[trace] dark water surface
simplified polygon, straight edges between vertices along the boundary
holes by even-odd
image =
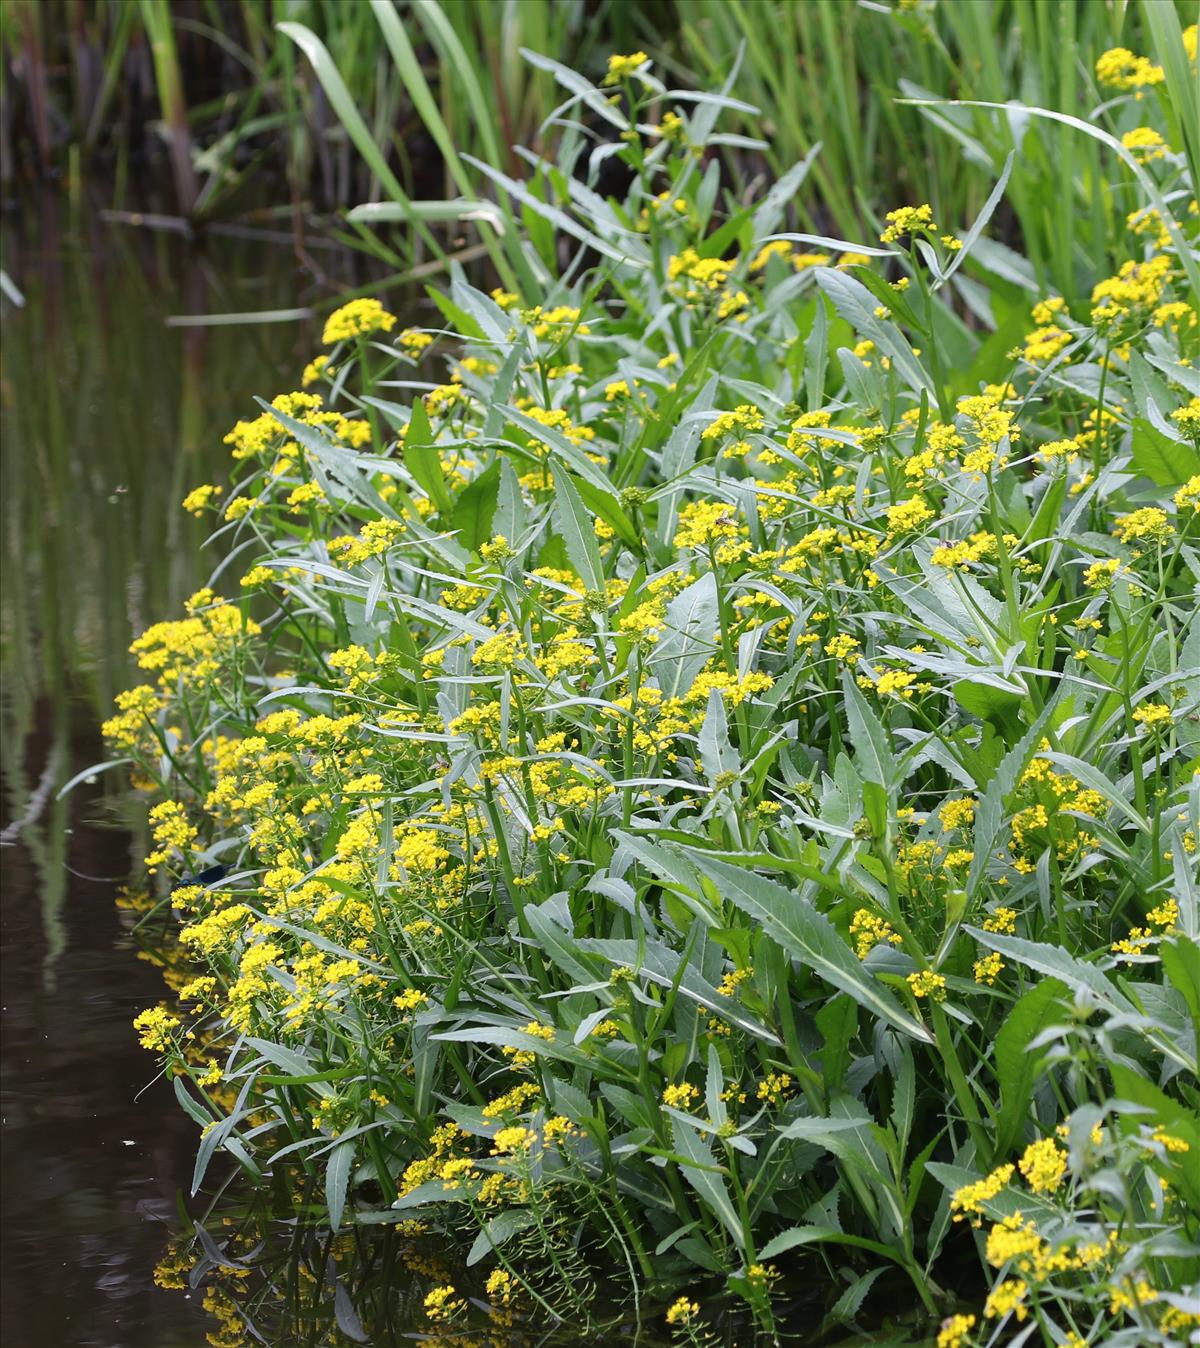
[[[23,308],[4,297],[0,405],[3,415],[0,763],[3,773],[0,862],[3,1038],[2,1076],[3,1214],[0,1329],[5,1348],[199,1348],[214,1324],[201,1308],[202,1293],[156,1288],[152,1277],[190,1178],[197,1133],[137,1042],[129,1021],[164,993],[161,978],[131,933],[134,919],[114,902],[144,844],[138,810],[115,772],[56,801],[57,788],[104,755],[96,727],[117,688],[132,679],[127,644],[144,624],[174,614],[216,561],[199,550],[205,531],[178,508],[188,487],[223,473],[222,435],[238,417],[254,411],[251,396],[290,387],[314,336],[312,323],[248,327],[167,327],[167,316],[277,309],[296,305],[299,286],[290,249],[256,240],[214,238],[198,249],[174,235],[110,224],[51,199],[5,212],[3,266],[26,299]]]

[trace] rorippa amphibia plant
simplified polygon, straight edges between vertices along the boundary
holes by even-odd
[[[376,299],[358,299],[333,314],[302,382],[232,430],[233,484],[191,493],[189,509],[215,511],[240,563],[134,646],[150,681],[122,696],[107,735],[155,793],[153,869],[190,877],[220,858],[230,874],[171,893],[200,972],[178,1000],[138,1019],[203,1130],[201,1170],[221,1150],[258,1175],[282,1152],[324,1184],[330,1224],[415,1218],[468,1236],[496,1282],[531,1306],[586,1315],[587,1270],[598,1262],[662,1299],[672,1331],[697,1339],[705,1294],[725,1287],[769,1330],[798,1271],[834,1279],[838,1320],[889,1288],[912,1287],[944,1348],[1020,1335],[1047,1343],[1173,1343],[1196,1327],[1198,923],[1196,897],[1200,636],[1194,624],[1200,485],[1194,191],[1159,101],[1129,99],[1109,114],[1158,127],[1163,153],[1115,135],[1112,190],[1129,201],[1129,263],[1081,296],[1032,296],[973,263],[1011,164],[982,217],[955,231],[926,205],[895,207],[869,245],[786,233],[780,226],[805,164],[750,206],[721,197],[720,97],[669,93],[641,53],[613,58],[606,88],[570,89],[614,126],[632,184],[624,200],[601,200],[575,168],[586,142],[568,129],[559,165],[499,186],[523,207],[542,292],[483,292],[455,273],[437,326],[406,328]],[[452,1286],[431,1318],[470,1313]],[[563,236],[586,251],[559,273]]]

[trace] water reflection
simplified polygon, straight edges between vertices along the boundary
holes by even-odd
[[[5,299],[0,395],[3,447],[0,512],[3,534],[0,725],[3,1007],[2,1097],[4,1188],[2,1339],[15,1348],[87,1344],[102,1348],[191,1348],[204,1343],[209,1324],[200,1296],[155,1288],[152,1275],[191,1172],[196,1133],[150,1065],[129,1028],[132,1015],[161,994],[161,976],[144,960],[113,900],[143,848],[137,812],[112,774],[58,801],[57,787],[103,753],[95,727],[117,688],[129,680],[128,643],[145,623],[170,614],[206,577],[201,528],[177,507],[183,493],[225,458],[220,436],[258,393],[289,382],[313,335],[297,328],[167,329],[167,315],[279,308],[297,303],[297,282],[287,250],[250,241],[215,240],[199,253],[178,238],[103,225],[92,211],[73,216],[57,199],[22,203],[6,220],[3,265],[27,300],[22,309]]]

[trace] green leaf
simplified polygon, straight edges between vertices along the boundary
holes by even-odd
[[[743,1248],[743,1235],[738,1217],[711,1149],[696,1129],[676,1114],[671,1118],[675,1148],[683,1160],[681,1168],[685,1177],[707,1207],[722,1223],[739,1249]]]
[[[402,447],[403,460],[415,479],[435,504],[439,513],[450,513],[454,503],[447,485],[426,409],[423,400],[418,399],[413,402],[410,418]]]
[[[918,394],[923,388],[933,392],[930,378],[901,331],[894,323],[884,322],[875,316],[874,296],[856,279],[832,267],[815,268],[816,283],[830,298],[839,314],[849,322],[860,335],[873,341],[880,352],[890,357],[894,369],[909,389]]]
[[[328,1156],[326,1168],[325,1196],[332,1231],[336,1232],[341,1225],[356,1145],[351,1141],[343,1141],[333,1148]]]
[[[842,680],[850,738],[855,750],[856,761],[866,781],[876,783],[890,793],[897,783],[899,776],[887,732],[874,709],[868,704],[848,670],[842,670]]]
[[[798,891],[789,890],[769,879],[712,858],[697,849],[686,849],[691,862],[714,882],[720,895],[756,921],[786,952],[835,987],[847,993],[879,1019],[898,1030],[924,1042],[933,1042],[929,1029],[913,1018],[858,960],[828,918]]]
[[[510,1209],[502,1212],[490,1219],[479,1232],[467,1256],[466,1262],[468,1266],[473,1266],[504,1243],[536,1221],[536,1214],[528,1209]]]
[[[1200,1154],[1200,1117],[1185,1105],[1175,1100],[1124,1062],[1111,1060],[1107,1065],[1112,1076],[1116,1097],[1142,1106],[1151,1111],[1151,1116],[1137,1115],[1136,1123],[1151,1123],[1180,1138],[1189,1145],[1189,1159]],[[1193,1163],[1170,1166],[1172,1183],[1177,1184],[1187,1209],[1194,1212],[1200,1209],[1200,1170]]]
[[[1018,1146],[1036,1081],[1040,1073],[1040,1061],[1029,1049],[1029,1044],[1050,1022],[1051,1009],[1066,993],[1066,987],[1056,979],[1048,978],[1037,983],[1018,1000],[1008,1013],[996,1037],[994,1047],[994,1067],[1000,1086],[1001,1106],[997,1120],[995,1138],[995,1155],[1003,1158]]]
[[[354,145],[375,177],[393,199],[406,204],[409,199],[396,178],[358,110],[357,105],[327,49],[319,37],[303,24],[282,21],[276,28],[300,47],[311,64],[329,100],[330,104]],[[438,257],[443,254],[434,241],[430,243]]]
[[[1076,992],[1087,992],[1111,1012],[1129,1013],[1134,1011],[1133,1005],[1099,968],[1078,958],[1059,946],[1035,942],[1011,935],[965,926],[964,930],[982,944],[1013,960],[1024,967],[1061,981]]]
[[[671,600],[666,610],[664,631],[649,662],[652,671],[666,697],[683,695],[715,652],[713,634],[718,622],[716,583],[711,572],[707,572]]]
[[[500,479],[499,462],[495,461],[460,493],[451,517],[452,528],[457,531],[460,543],[471,551],[477,551],[481,545],[492,537],[492,522],[496,509]]]
[[[575,484],[586,507],[612,528],[622,541],[636,553],[643,552],[644,544],[642,536],[616,498],[600,490],[587,479],[575,479]]]
[[[857,1031],[858,1011],[855,1001],[842,993],[827,1001],[816,1013],[815,1020],[823,1041],[821,1056],[822,1077],[827,1094],[841,1089],[851,1060],[850,1045]]]
[[[944,274],[944,280],[948,280],[969,256],[1000,201],[1002,197],[1013,167],[1016,151],[1008,153],[1001,175],[972,226],[962,240],[962,246],[955,254]]]
[[[1138,471],[1160,486],[1175,488],[1200,471],[1200,455],[1190,444],[1173,441],[1141,417],[1133,421],[1131,449],[1133,464]]]
[[[569,475],[555,463],[550,465],[555,488],[555,511],[570,561],[588,591],[604,592],[605,587],[603,566],[592,521]]]
[[[1159,947],[1159,955],[1166,975],[1170,983],[1184,999],[1193,1021],[1198,1041],[1200,1044],[1200,947],[1187,936],[1177,936],[1170,940],[1164,940]]]

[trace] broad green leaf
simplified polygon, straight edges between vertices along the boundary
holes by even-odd
[[[528,1209],[519,1209],[504,1210],[486,1222],[476,1237],[467,1256],[466,1262],[469,1267],[476,1264],[507,1241],[536,1221],[536,1215]]]
[[[1030,941],[1024,938],[985,930],[967,925],[962,929],[982,944],[1026,968],[1059,980],[1074,991],[1090,993],[1100,1005],[1112,1012],[1133,1012],[1133,1005],[1099,968],[1073,955],[1060,946]]]
[[[716,584],[710,571],[679,593],[666,607],[665,629],[648,663],[666,697],[681,696],[712,657],[716,648],[714,635],[718,622]]]
[[[341,1226],[351,1172],[353,1166],[355,1147],[353,1142],[343,1140],[329,1152],[326,1168],[325,1194],[331,1229],[336,1232]]]
[[[865,781],[876,783],[889,792],[897,785],[899,777],[895,760],[892,754],[887,732],[874,709],[867,703],[849,670],[843,670],[842,681],[850,736],[859,768]]]
[[[997,1119],[995,1139],[995,1154],[1002,1159],[1019,1146],[1023,1127],[1041,1065],[1036,1055],[1029,1050],[1029,1044],[1050,1022],[1051,1009],[1066,995],[1066,987],[1056,979],[1046,977],[1024,993],[1007,1014],[996,1037],[993,1051],[995,1072],[1000,1084],[1001,1105]]]
[[[593,524],[580,496],[568,474],[556,464],[552,464],[551,469],[555,490],[555,511],[569,558],[587,590],[603,593],[605,588],[604,571]]]
[[[708,1209],[720,1220],[739,1249],[742,1248],[743,1233],[737,1214],[711,1149],[695,1127],[676,1115],[672,1120],[675,1149],[685,1161],[681,1167],[686,1178]]]
[[[1151,1114],[1136,1116],[1135,1123],[1156,1125],[1169,1134],[1178,1137],[1188,1145],[1190,1157],[1200,1155],[1200,1116],[1143,1076],[1126,1062],[1114,1061],[1107,1064],[1113,1080],[1114,1091],[1117,1097],[1150,1110]],[[1183,1200],[1191,1211],[1200,1210],[1200,1168],[1192,1163],[1170,1167],[1171,1181],[1180,1187]]]
[[[1131,448],[1133,466],[1159,486],[1175,488],[1200,471],[1200,456],[1194,447],[1184,442],[1172,440],[1141,417],[1133,421]]]
[[[492,524],[496,509],[500,479],[499,462],[495,461],[459,493],[451,517],[451,524],[463,546],[474,552],[492,537]]]
[[[439,513],[449,513],[454,505],[447,485],[423,400],[418,398],[413,402],[407,430],[402,444],[402,455],[405,465],[436,506]]]
[[[698,849],[688,849],[689,860],[713,881],[722,897],[754,919],[787,953],[838,989],[847,993],[879,1019],[906,1034],[924,1042],[932,1042],[932,1033],[901,1006],[887,989],[867,971],[826,916],[798,891],[788,889],[769,879],[712,858]]]

